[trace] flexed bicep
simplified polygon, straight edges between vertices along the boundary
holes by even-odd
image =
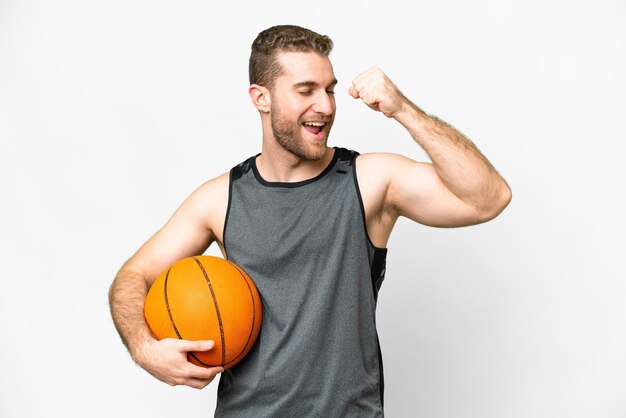
[[[475,207],[456,196],[445,184],[438,175],[432,164],[423,162],[417,162],[401,155],[389,153],[372,153],[359,156],[357,170],[365,209],[369,232],[373,237],[380,236],[382,243],[386,241],[397,218],[402,216],[425,225],[437,227],[452,227],[472,225],[482,222],[481,214]]]

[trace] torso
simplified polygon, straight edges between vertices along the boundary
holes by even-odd
[[[337,148],[334,159],[316,177],[298,182],[268,182],[259,172],[253,157],[231,170],[229,187],[230,201],[223,214],[227,222],[221,231],[221,242],[227,251],[228,259],[244,269],[255,282],[263,303],[263,324],[257,342],[245,359],[221,375],[216,416],[258,417],[263,416],[382,416],[383,372],[375,325],[375,310],[377,295],[384,276],[386,249],[378,247],[367,238],[359,190],[355,181],[355,153]]]
[[[381,171],[376,168],[371,154],[363,154],[356,157],[356,172],[365,213],[368,234],[371,241],[376,247],[385,248],[388,242],[389,236],[397,218],[384,207],[384,202],[387,183],[385,178],[381,175]],[[207,226],[212,234],[213,240],[217,242],[222,254],[226,257],[224,245],[224,223],[227,211],[229,191],[229,173],[227,172],[208,182],[205,186],[210,186],[210,192],[214,197],[210,203],[211,207],[207,211]]]

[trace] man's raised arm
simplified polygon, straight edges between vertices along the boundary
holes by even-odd
[[[428,115],[406,98],[379,68],[371,68],[354,79],[348,93],[355,99],[359,98],[371,108],[395,119],[404,126],[414,139],[427,153],[433,164],[416,162],[400,155],[388,154],[363,155],[358,163],[384,173],[384,209],[396,216],[404,216],[427,225],[446,227],[470,225],[487,221],[494,218],[507,206],[511,199],[511,192],[506,182],[472,142],[451,126],[433,116]]]

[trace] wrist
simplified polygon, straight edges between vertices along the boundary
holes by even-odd
[[[146,335],[144,334],[137,338],[133,343],[129,345],[129,352],[132,358],[137,364],[142,365],[145,361],[146,357],[146,353],[150,352],[150,346],[154,343],[155,339],[150,335]]]
[[[423,121],[424,117],[428,117],[428,115],[407,99],[405,97],[400,107],[397,112],[394,113],[393,118],[405,127],[414,126],[415,123],[420,123]]]

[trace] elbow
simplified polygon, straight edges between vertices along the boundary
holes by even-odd
[[[116,277],[112,282],[108,290],[108,296],[109,308],[113,313],[114,305],[116,304],[119,291],[118,289],[119,285],[119,282],[118,277],[120,276],[116,276]]]
[[[492,196],[483,207],[479,209],[479,216],[482,222],[486,222],[495,218],[503,212],[505,208],[509,205],[512,199],[512,192],[509,186],[505,182]]]
[[[496,206],[497,209],[495,217],[502,213],[513,199],[513,192],[511,192],[511,189],[508,184],[505,183],[498,197],[498,202]]]
[[[112,282],[108,290],[108,298],[111,309],[119,300],[123,293],[124,293],[130,288],[141,288],[145,285],[146,293],[149,286],[145,278],[145,274],[143,274],[141,270],[131,265],[128,262],[123,265]]]

